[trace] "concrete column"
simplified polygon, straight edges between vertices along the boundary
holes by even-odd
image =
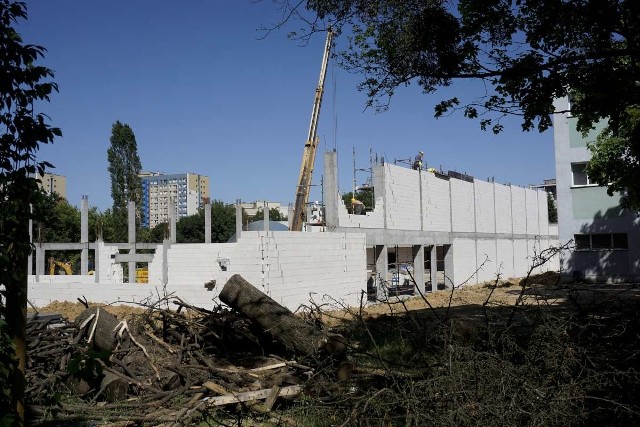
[[[237,242],[240,238],[242,233],[242,212],[241,199],[236,199],[236,240]]]
[[[450,289],[455,286],[454,264],[453,259],[453,245],[443,245],[444,257],[444,272],[445,288]]]
[[[435,291],[438,289],[437,284],[438,279],[437,258],[437,245],[432,245],[430,253],[430,262],[431,266],[430,275],[431,287],[431,291]]]
[[[80,274],[83,275],[87,275],[88,273],[89,236],[88,229],[88,195],[82,195],[81,204],[81,241],[82,247],[81,251]]]
[[[264,231],[267,232],[269,231],[269,211],[268,202],[264,201],[263,204],[263,215]]]
[[[169,207],[170,236],[169,236],[171,243],[176,243],[177,239],[176,220],[177,215],[176,208],[176,200],[170,200]]]
[[[36,282],[40,281],[39,280],[39,276],[44,274],[45,260],[45,252],[42,248],[40,244],[39,244],[37,245],[36,246],[36,262],[35,266]]]
[[[324,153],[324,167],[323,186],[325,210],[324,215],[325,224],[330,230],[340,225],[338,212],[340,200],[338,193],[338,183],[337,154],[335,151],[329,151]]]
[[[167,239],[163,239],[162,254],[162,284],[167,286],[168,282],[168,249],[169,249],[171,245],[171,241]]]
[[[28,265],[27,267],[29,276],[33,275],[33,250],[29,253],[28,260]],[[33,222],[30,218],[29,223],[29,241],[33,248]]]
[[[135,246],[136,238],[135,215],[135,203],[131,201],[128,204],[128,243],[133,245],[129,251],[129,254],[135,254],[136,252]],[[136,262],[128,262],[128,283],[136,283]]]
[[[377,298],[381,299],[386,297],[385,289],[387,285],[388,265],[388,255],[387,246],[383,245],[376,245],[374,249],[374,253],[376,269],[376,278],[377,294]]]
[[[208,203],[204,205],[205,223],[205,243],[211,243],[211,224],[212,226],[211,217],[211,205],[212,204]]]
[[[95,283],[100,283],[100,258],[101,250],[103,246],[103,242],[101,238],[99,238],[95,241],[94,258],[94,279]]]
[[[423,294],[425,293],[425,287],[424,276],[425,272],[424,267],[424,245],[415,245],[412,247],[413,261],[413,274],[416,285],[420,293]]]

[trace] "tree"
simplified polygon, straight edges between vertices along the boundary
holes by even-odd
[[[25,44],[13,26],[20,20],[27,20],[26,3],[9,0],[0,0],[0,72],[3,76],[0,80],[0,288],[4,287],[5,304],[0,313],[5,320],[15,352],[18,369],[12,369],[11,365],[0,367],[0,371],[8,369],[11,382],[0,385],[0,405],[6,403],[6,397],[10,396],[10,406],[0,408],[0,424],[18,423],[24,424],[24,399],[25,379],[27,290],[28,286],[27,261],[31,251],[28,229],[30,219],[38,219],[32,214],[31,205],[42,195],[37,186],[36,173],[42,174],[50,164],[36,159],[36,154],[41,144],[53,143],[55,137],[62,134],[60,130],[47,124],[47,117],[33,108],[42,101],[49,101],[51,93],[57,90],[57,85],[52,81],[54,74],[50,69],[36,64],[46,51],[42,46]],[[0,350],[4,354],[8,350],[4,346]],[[7,359],[3,356],[0,361]]]
[[[125,225],[128,201],[134,201],[139,212],[142,195],[142,185],[139,175],[142,166],[138,155],[136,138],[133,131],[129,125],[116,121],[112,127],[112,134],[110,138],[110,147],[107,152],[109,165],[108,170],[110,174],[111,182],[111,193],[113,201],[113,207],[112,211],[117,217],[125,215]]]
[[[180,218],[176,224],[176,241],[180,243],[203,243],[205,240],[205,220],[204,209],[200,209],[196,214]]]
[[[269,208],[269,221],[287,221],[288,217],[282,214],[278,208]],[[263,209],[260,207],[255,215],[248,218],[248,222],[253,222],[257,221],[264,220],[264,216]]]
[[[428,95],[457,81],[480,80],[478,96],[447,97],[435,105],[435,116],[440,117],[460,109],[466,117],[479,120],[481,128],[500,132],[503,128],[502,117],[514,114],[521,118],[523,130],[545,130],[552,125],[553,100],[571,94],[571,110],[579,131],[586,132],[601,120],[608,120],[610,137],[619,139],[608,144],[600,142],[592,147],[596,156],[599,149],[608,150],[614,144],[618,151],[631,155],[619,159],[627,166],[637,164],[637,132],[633,132],[628,109],[640,106],[640,60],[640,3],[636,0],[569,1],[565,0],[466,0],[384,0],[369,2],[354,0],[310,0],[294,2],[283,0],[284,17],[302,17],[305,27],[302,38],[321,30],[326,22],[335,31],[349,33],[349,47],[339,55],[343,68],[363,75],[359,88],[368,94],[368,104],[379,109],[387,109],[389,99],[398,87],[416,83]],[[599,183],[609,185],[609,190],[637,192],[640,182],[621,179],[611,163],[603,162],[608,169],[599,169]]]
[[[226,243],[236,230],[236,207],[232,204],[226,204],[219,200],[215,200],[211,203],[212,221],[212,229],[211,233],[212,237],[212,242]]]

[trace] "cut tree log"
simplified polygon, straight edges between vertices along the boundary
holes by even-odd
[[[116,346],[116,336],[117,332],[113,330],[120,322],[116,317],[101,307],[91,307],[82,312],[75,320],[76,325],[81,326],[90,316],[95,315],[95,317],[89,321],[88,325],[85,330],[88,337],[93,333],[92,339],[95,346],[100,349],[110,351],[114,350]]]
[[[244,315],[261,327],[287,348],[299,354],[311,355],[321,350],[325,350],[333,354],[343,354],[346,350],[346,340],[340,335],[326,333],[309,324],[275,301],[245,280],[240,275],[236,274],[229,279],[223,288],[219,296],[221,301]]]

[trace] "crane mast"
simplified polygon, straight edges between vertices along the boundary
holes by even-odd
[[[328,29],[320,73],[319,82],[315,92],[313,107],[307,140],[305,144],[296,192],[291,224],[291,231],[301,231],[305,216],[305,207],[308,202],[317,146],[319,142],[317,134],[317,128],[323,94],[328,61],[330,54],[332,44],[333,34],[332,29]]]

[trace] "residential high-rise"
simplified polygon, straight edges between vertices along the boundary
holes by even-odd
[[[566,97],[555,101],[556,111],[563,111],[554,115],[554,134],[559,240],[561,244],[573,241],[572,248],[563,255],[561,261],[561,268],[566,275],[573,278],[599,281],[636,280],[640,277],[640,219],[638,212],[620,207],[620,194],[609,196],[605,187],[592,182],[585,169],[592,155],[586,143],[594,141],[605,125],[604,121],[599,124],[584,137],[576,128],[577,119],[571,115],[569,102]]]
[[[67,199],[66,188],[66,176],[49,173],[46,173],[42,176],[37,176],[38,179],[40,179],[40,187],[48,194],[54,193],[63,198]]]
[[[176,207],[177,218],[196,214],[199,208],[204,206],[205,201],[209,199],[209,177],[193,173],[175,174],[165,174],[157,172],[144,172],[139,175],[142,182],[142,195],[141,218],[143,226],[152,228],[169,220],[169,207],[172,202]]]

